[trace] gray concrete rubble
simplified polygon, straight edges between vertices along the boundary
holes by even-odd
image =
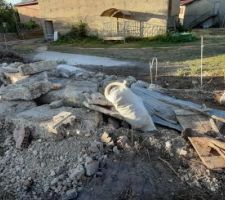
[[[31,101],[0,101],[0,115],[1,119],[3,117],[15,116],[17,114],[26,110],[28,110],[32,108],[36,107],[36,103]]]
[[[72,75],[81,76],[89,73],[86,70],[76,67],[70,65],[62,64],[61,64],[57,66],[57,72],[59,75],[60,76],[66,78],[68,78],[72,76]]]
[[[14,73],[10,72],[4,72],[5,79],[9,82],[9,83],[14,84],[21,80],[28,78],[30,76],[26,76],[22,75],[18,72]]]
[[[21,74],[22,75],[31,75],[45,71],[47,71],[51,70],[56,69],[57,63],[53,61],[42,61],[38,62],[32,63],[21,65],[19,67],[19,71]]]
[[[31,100],[35,99],[39,97],[43,94],[47,93],[51,88],[51,84],[48,80],[47,74],[44,72],[39,74],[19,81],[15,84],[11,84],[1,88],[0,91],[0,98],[3,100]]]
[[[77,135],[81,135],[85,133],[92,133],[98,126],[101,121],[101,116],[99,113],[82,108],[62,107],[53,109],[48,105],[42,105],[44,106],[39,106],[19,113],[13,117],[7,119],[11,122],[16,126],[20,126],[24,127],[24,126],[32,128],[34,130],[32,134],[34,138],[44,138],[63,139],[61,138]]]
[[[118,198],[129,199],[135,188],[140,187],[140,191],[135,194],[142,194],[144,187],[160,191],[167,188],[161,197],[156,195],[151,199],[163,197],[176,191],[175,188],[171,190],[170,186],[183,184],[181,192],[185,191],[187,186],[183,179],[187,180],[188,185],[196,187],[198,183],[200,189],[205,188],[220,193],[219,186],[224,182],[224,178],[220,180],[214,173],[209,175],[192,171],[192,167],[187,158],[193,163],[194,151],[185,139],[183,130],[182,136],[176,131],[190,126],[189,120],[184,120],[186,115],[177,115],[177,105],[184,105],[186,109],[198,110],[198,114],[202,116],[202,108],[194,104],[188,105],[184,102],[171,97],[145,82],[137,80],[133,77],[121,77],[86,71],[73,66],[63,65],[58,66],[53,62],[39,62],[27,64],[20,63],[4,64],[0,65],[0,199],[92,199],[93,195],[88,198],[82,198],[82,194],[90,186],[85,185],[94,181],[90,188],[94,188],[92,194],[96,193],[95,187],[100,187],[100,194],[108,181],[110,195],[115,188],[114,194],[126,194]],[[152,118],[153,124],[160,124],[166,127],[158,126],[145,132],[145,128],[134,126],[130,119],[135,120],[139,117],[138,125],[144,122],[143,114]],[[119,91],[111,83],[116,82],[123,85]],[[110,84],[111,86],[109,99],[104,92]],[[202,167],[195,167],[196,171],[203,169],[200,161],[195,163]],[[213,115],[217,115],[218,110],[211,110]],[[220,130],[224,130],[224,123],[221,122]],[[198,123],[191,114],[190,120]],[[141,103],[146,110],[139,109]],[[132,188],[130,188],[130,182],[134,180]],[[136,103],[132,102],[135,93]],[[202,126],[200,117],[196,116]],[[174,194],[167,199],[175,198]],[[124,88],[129,91],[124,93]],[[151,194],[151,189],[146,193]],[[174,168],[174,172],[168,168]],[[99,198],[103,199],[113,199],[111,198]]]
[[[97,82],[87,81],[72,81],[66,85],[63,95],[63,96],[65,103],[70,106],[82,106],[82,104],[85,99],[85,93],[94,93],[98,91],[98,86]]]

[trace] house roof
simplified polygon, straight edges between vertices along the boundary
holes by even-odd
[[[27,2],[15,4],[15,7],[19,7],[33,5],[37,5],[38,4],[38,0],[32,0]]]
[[[180,5],[187,5],[192,3],[196,0],[180,0]]]

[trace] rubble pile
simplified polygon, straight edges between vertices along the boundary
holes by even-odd
[[[82,105],[86,94],[93,93],[98,91],[98,81],[92,73],[86,72],[80,73],[70,78],[62,78],[62,68],[58,71],[56,62],[39,62],[27,64],[17,62],[9,64],[3,63],[0,67],[1,86],[0,91],[1,140],[0,145],[1,156],[0,163],[0,179],[5,181],[0,182],[1,198],[8,198],[9,194],[16,198],[24,199],[49,198],[57,198],[72,199],[76,198],[78,192],[82,187],[82,179],[92,176],[99,170],[100,166],[104,166],[105,158],[102,147],[102,143],[95,141],[96,137],[95,133],[100,123],[102,123],[102,114],[85,108]],[[91,79],[87,80],[90,75]]]
[[[103,177],[110,156],[120,156],[122,152],[128,152],[132,155],[146,148],[156,154],[168,157],[174,162],[181,179],[192,187],[203,187],[215,192],[219,191],[221,182],[216,175],[208,175],[204,178],[195,176],[198,172],[183,167],[178,164],[180,159],[191,159],[197,157],[189,143],[177,133],[187,124],[179,124],[183,115],[176,122],[174,118],[175,112],[165,110],[170,107],[162,102],[164,112],[152,112],[158,107],[150,108],[149,101],[141,99],[142,93],[149,95],[145,89],[149,87],[148,83],[138,81],[133,77],[124,78],[91,72],[76,67],[49,61],[42,62],[29,63],[15,62],[10,64],[4,63],[0,65],[0,192],[0,199],[75,199],[79,197],[79,193],[83,190],[84,184],[92,177]],[[156,127],[153,123],[164,125],[168,128]],[[118,92],[115,86],[115,82],[121,86]],[[125,96],[120,92],[126,90]],[[175,104],[171,107],[176,108]],[[141,120],[144,116],[145,121]]]

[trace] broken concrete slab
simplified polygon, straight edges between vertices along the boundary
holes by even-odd
[[[64,93],[64,102],[69,106],[83,106],[83,102],[85,101],[85,93],[96,93],[98,89],[98,85],[97,82],[89,81],[71,81],[66,87]]]
[[[17,84],[15,84],[9,85],[0,89],[0,99],[5,100],[31,100],[35,99],[39,97],[43,94],[47,93],[51,88],[51,84],[48,80],[47,74],[44,72],[37,75],[27,78],[23,80],[18,81]]]
[[[86,96],[88,96],[88,94],[95,93],[96,93],[98,89],[98,85],[96,82],[90,81],[76,81],[72,80],[68,82],[67,81],[64,88],[57,90],[52,90],[42,96],[37,100],[42,103],[47,103],[49,104],[55,101],[62,100],[64,100],[63,101],[65,105],[74,107],[79,106],[79,107],[83,106],[83,102],[86,100]]]
[[[19,66],[19,71],[21,74],[22,75],[31,75],[45,71],[53,70],[56,69],[57,63],[53,61],[41,61],[39,62],[38,62],[26,64]]]
[[[76,74],[77,76],[82,75],[85,73],[89,73],[85,70],[74,66],[63,64],[59,65],[57,67],[57,72],[59,75],[60,76],[66,78],[68,78],[73,75]]]
[[[82,108],[61,107],[59,108],[53,109],[48,105],[39,106],[19,113],[8,119],[9,121],[13,122],[15,126],[25,126],[31,128],[35,131],[32,133],[34,138],[51,138],[60,139],[64,137],[75,135],[80,135],[90,133],[96,129],[102,119],[101,114]]]
[[[63,100],[59,100],[57,101],[53,101],[53,102],[49,104],[50,108],[53,108],[51,109],[62,107],[64,103]]]
[[[86,102],[90,105],[98,105],[111,107],[114,105],[106,99],[105,96],[98,92],[97,93],[85,94]]]
[[[1,101],[0,104],[0,117],[12,116],[16,116],[15,115],[26,110],[28,110],[32,108],[36,107],[36,103],[31,101]]]
[[[14,62],[16,63],[12,63],[8,65],[8,64],[2,67],[2,69],[6,72],[12,73],[16,73],[19,72],[19,68],[18,67],[24,64],[20,62]]]
[[[13,73],[11,74],[18,73],[19,71],[18,67],[24,63],[17,62],[15,63],[7,64],[7,63],[1,66],[3,67],[0,67],[0,79],[5,85],[6,83],[6,85],[11,83],[9,79],[8,81],[6,75],[8,73]]]
[[[4,77],[5,75],[6,80],[8,80],[10,84],[14,84],[21,80],[23,80],[29,77],[30,76],[26,76],[19,74],[21,73],[16,72],[18,73],[14,73],[4,72]]]

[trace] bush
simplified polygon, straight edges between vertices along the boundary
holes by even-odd
[[[72,26],[70,31],[66,34],[61,36],[60,39],[61,40],[67,42],[71,40],[81,39],[86,38],[88,34],[87,33],[87,24],[82,22],[83,21],[79,22],[79,23]]]
[[[26,30],[31,30],[39,27],[39,23],[38,25],[34,20],[30,19],[30,20],[24,23],[22,23],[20,24],[21,28],[28,29]]]

